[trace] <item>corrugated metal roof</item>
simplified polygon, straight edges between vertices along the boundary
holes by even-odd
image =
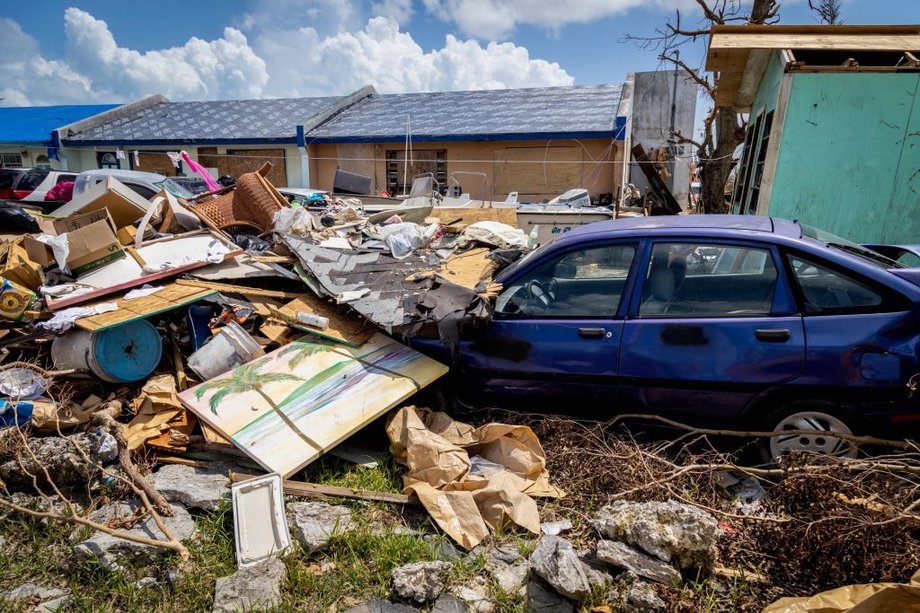
[[[100,105],[72,105],[17,107],[0,107],[0,142],[13,143],[30,143],[45,144],[50,143],[50,134],[54,130],[119,106],[115,104],[102,104]]]
[[[104,141],[121,142],[174,141],[181,143],[201,141],[278,140],[286,139],[293,142],[296,137],[296,126],[314,115],[323,111],[338,101],[340,97],[181,102],[168,102],[156,104],[123,117],[69,136],[66,141]]]
[[[616,127],[616,117],[623,85],[609,85],[497,90],[379,95],[361,101],[307,134],[307,140],[404,138],[407,130],[407,117],[411,118],[411,133],[414,137],[510,135],[514,134],[581,133],[612,132]]]

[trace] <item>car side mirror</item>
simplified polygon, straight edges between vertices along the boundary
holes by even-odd
[[[575,279],[577,272],[576,265],[566,262],[558,262],[555,267],[553,276],[558,279]]]

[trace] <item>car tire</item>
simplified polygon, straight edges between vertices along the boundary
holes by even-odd
[[[856,416],[840,409],[833,403],[821,400],[801,400],[787,403],[767,415],[761,423],[761,430],[779,432],[786,430],[815,430],[815,436],[797,435],[778,436],[760,439],[758,443],[758,451],[763,461],[770,462],[785,454],[797,451],[823,454],[849,458],[856,458],[860,450],[857,446],[832,436],[834,432],[850,435],[860,434],[863,430],[861,420]]]

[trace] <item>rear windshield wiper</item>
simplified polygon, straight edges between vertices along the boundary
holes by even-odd
[[[859,256],[865,259],[869,259],[884,265],[887,268],[905,268],[906,266],[896,261],[868,249],[840,243],[828,243],[827,246],[839,249],[846,252]]]

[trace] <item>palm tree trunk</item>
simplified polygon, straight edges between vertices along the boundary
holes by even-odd
[[[253,390],[261,396],[271,407],[282,421],[306,443],[310,446],[321,452],[325,451],[322,446],[304,433],[284,412],[271,398],[264,393],[260,386],[254,386]]]

